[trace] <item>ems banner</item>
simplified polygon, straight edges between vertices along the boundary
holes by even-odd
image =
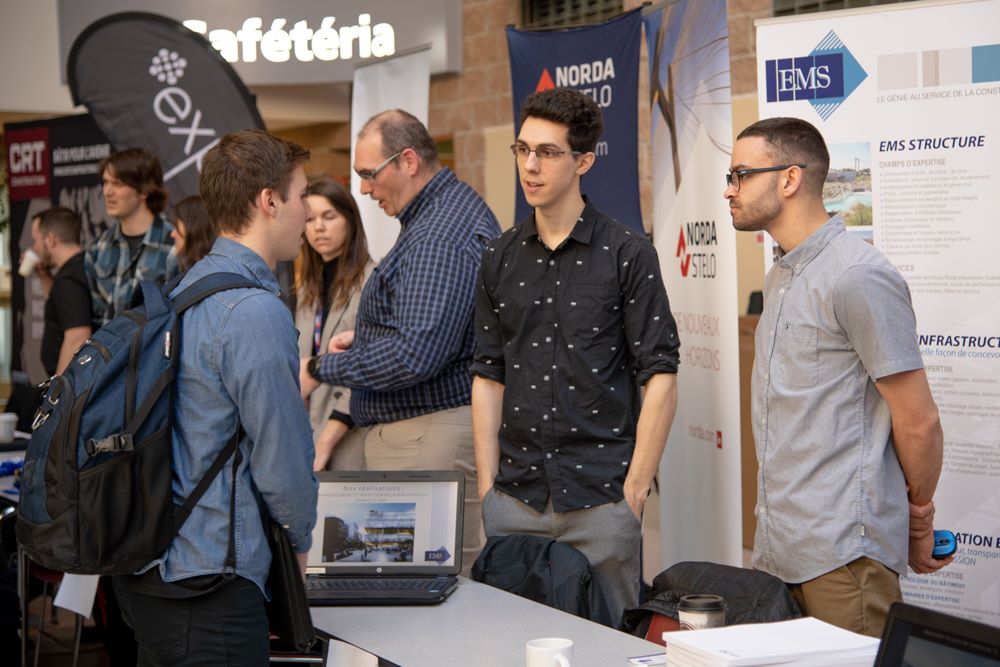
[[[935,495],[935,528],[954,531],[959,547],[954,563],[932,575],[901,572],[904,597],[910,602],[1000,626],[1000,308],[1000,272],[998,265],[997,193],[1000,187],[997,159],[1000,136],[1000,1],[982,0],[962,2],[923,2],[759,21],[757,25],[758,84],[760,117],[797,116],[815,124],[826,138],[832,161],[823,194],[826,210],[843,213],[847,230],[879,248],[907,280],[916,315],[918,342],[944,431],[944,464]],[[963,27],[958,31],[941,29],[949,25]]]
[[[129,12],[108,16],[97,21],[82,32],[74,43],[68,57],[67,76],[74,103],[85,105],[116,151],[137,146],[146,147],[159,157],[163,166],[165,183],[174,202],[198,192],[198,176],[202,157],[226,133],[237,130],[264,127],[254,101],[234,70],[204,38],[171,19],[149,13]]]
[[[595,165],[582,180],[582,189],[598,208],[632,229],[643,231],[638,186],[637,109],[639,56],[642,24],[640,10],[634,10],[599,25],[554,32],[530,32],[507,27],[507,35],[512,79],[515,131],[519,127],[520,107],[529,94],[555,88],[570,88],[591,96],[603,112],[604,131],[597,145]],[[518,183],[515,221],[523,220],[531,212]]]
[[[738,316],[736,262],[736,239],[723,189],[731,155],[732,133],[728,27],[725,0],[680,0],[648,13],[645,19],[650,68],[651,141],[653,164],[653,238],[673,311],[682,339],[677,411],[660,471],[661,495],[662,568],[684,560],[719,562],[739,566],[742,562],[740,439],[739,399]]]

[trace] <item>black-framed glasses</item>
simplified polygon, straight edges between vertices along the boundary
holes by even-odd
[[[727,187],[732,186],[738,193],[741,186],[741,178],[755,174],[779,171],[793,167],[806,168],[807,164],[787,164],[777,166],[747,169],[733,170],[725,174],[726,183]]]
[[[569,154],[575,157],[583,154],[579,151],[560,149],[554,146],[544,145],[533,150],[524,144],[515,143],[510,146],[510,150],[517,160],[526,161],[533,151],[539,160],[548,161],[557,159],[565,154]]]
[[[361,170],[355,171],[361,180],[370,182],[374,180],[380,172],[401,155],[406,149],[406,147],[388,158],[372,169],[370,170]]]

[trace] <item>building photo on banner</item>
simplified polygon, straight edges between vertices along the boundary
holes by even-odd
[[[953,564],[928,576],[909,573],[901,579],[905,600],[1000,627],[1000,309],[1000,274],[995,256],[1000,237],[996,225],[997,145],[1000,140],[1000,4],[995,0],[915,3],[757,21],[758,86],[760,117],[797,116],[818,126],[830,148],[831,168],[822,194],[828,211],[844,213],[846,230],[879,248],[907,281],[917,321],[918,342],[944,432],[944,466],[935,496],[935,528],[954,531],[959,547]],[[773,260],[772,244],[766,243],[765,263]]]

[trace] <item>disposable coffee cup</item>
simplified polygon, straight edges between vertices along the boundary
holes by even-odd
[[[15,430],[18,419],[17,413],[0,413],[0,443],[6,444],[14,441],[15,435]]]
[[[27,249],[22,256],[19,266],[18,271],[22,277],[27,278],[34,272],[35,268],[40,261],[40,257],[31,249]]]
[[[678,605],[679,622],[682,630],[694,630],[708,628],[725,626],[725,602],[722,596],[701,594],[683,596]]]
[[[528,641],[526,645],[526,667],[571,667],[571,662],[573,655],[573,641],[565,638],[541,638]]]

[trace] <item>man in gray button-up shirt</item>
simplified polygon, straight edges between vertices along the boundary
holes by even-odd
[[[857,632],[879,636],[890,604],[901,599],[898,577],[909,564],[918,574],[934,571],[950,561],[933,560],[933,495],[942,464],[943,438],[937,411],[924,373],[907,284],[885,257],[871,245],[846,232],[841,216],[828,217],[821,194],[830,159],[821,134],[809,123],[790,117],[758,121],[739,134],[724,195],[729,200],[734,227],[741,231],[768,231],[780,246],[779,257],[765,279],[764,310],[757,327],[752,386],[752,415],[759,469],[753,566],[785,580],[805,613]]]

